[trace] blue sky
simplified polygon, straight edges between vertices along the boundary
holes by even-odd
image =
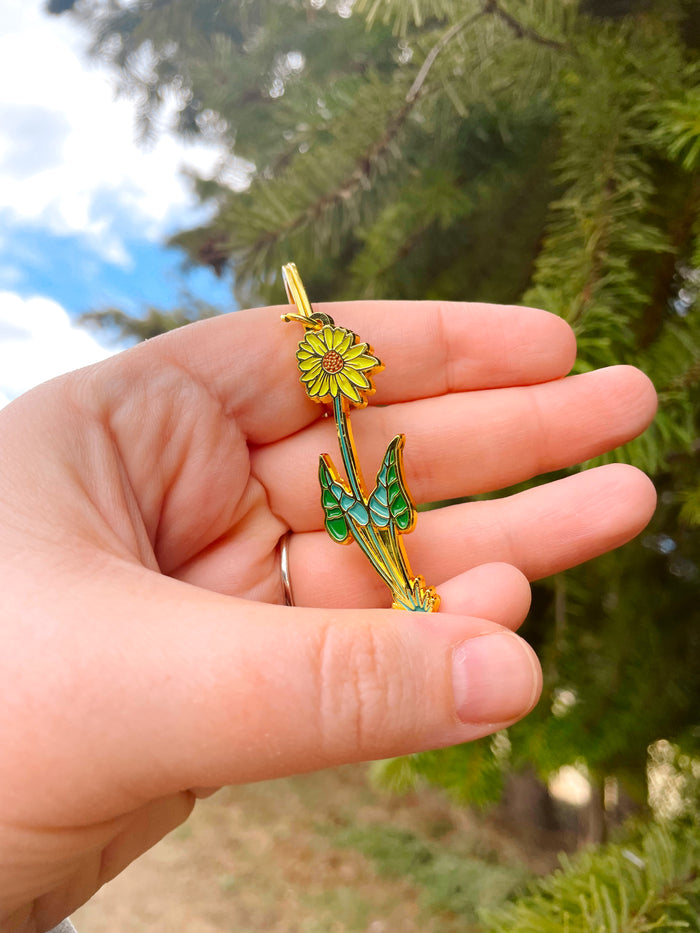
[[[53,298],[72,316],[87,310],[107,306],[115,306],[137,314],[149,303],[163,308],[173,306],[184,291],[188,292],[227,309],[232,307],[230,280],[219,280],[207,269],[197,268],[187,272],[182,269],[183,254],[176,250],[164,248],[159,242],[132,235],[120,238],[129,261],[119,263],[110,261],[99,255],[81,234],[53,233],[37,224],[33,225],[8,222],[7,227],[11,232],[0,254],[0,290],[9,289],[25,298],[38,293]],[[4,223],[0,214],[0,229]]]
[[[186,173],[193,170],[209,177],[244,178],[238,167],[216,144],[186,144],[169,133],[165,114],[163,132],[148,146],[140,145],[136,137],[134,103],[116,96],[112,75],[87,58],[88,37],[70,16],[51,17],[44,12],[44,0],[2,0],[0,7],[0,406],[47,378],[100,359],[116,348],[75,326],[75,317],[84,311],[112,305],[136,314],[150,304],[168,309],[187,293],[228,310],[233,308],[231,285],[204,269],[182,270],[183,255],[162,245],[169,234],[203,220],[202,206],[196,203]]]

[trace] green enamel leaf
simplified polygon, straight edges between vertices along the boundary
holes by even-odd
[[[415,511],[405,484],[402,459],[405,436],[401,434],[392,440],[387,450],[376,478],[376,487],[369,499],[368,505],[372,521],[378,528],[387,528],[392,520],[399,531],[407,531],[412,527],[415,520]]]
[[[325,527],[331,538],[340,543],[344,543],[348,538],[349,534],[349,530],[347,522],[341,510],[329,492],[324,491],[322,497],[322,502],[325,514]]]
[[[321,456],[319,463],[319,476],[322,492],[321,500],[325,515],[325,526],[330,536],[336,541],[342,543],[348,540],[350,534],[349,517],[358,525],[365,526],[369,523],[369,514],[365,505],[350,494],[345,486],[339,481],[332,464],[325,456]]]
[[[340,487],[334,479],[323,457],[321,457],[319,463],[319,478],[322,492],[321,500],[325,516],[325,526],[328,533],[333,540],[340,543],[346,542],[350,535],[349,527],[340,503],[340,497],[334,487]],[[344,492],[341,486],[339,491]]]

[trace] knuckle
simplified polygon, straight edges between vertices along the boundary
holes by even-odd
[[[401,665],[392,660],[393,651],[388,647],[385,632],[380,637],[370,626],[362,629],[329,627],[324,633],[319,646],[319,725],[321,740],[328,756],[334,760],[362,757],[368,758],[385,747],[395,731],[395,711],[402,708],[403,678],[400,672]]]

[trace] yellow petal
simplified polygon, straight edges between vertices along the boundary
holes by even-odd
[[[356,344],[347,351],[346,356],[354,356],[367,351],[368,347],[367,343],[362,342]]]
[[[336,376],[336,377],[341,393],[354,402],[358,403],[363,400],[354,385],[349,380],[347,377],[347,371],[344,370]]]
[[[307,391],[310,396],[315,396],[319,395],[320,386],[323,380],[323,372],[319,373],[314,380],[308,378],[307,385]]]
[[[322,365],[321,360],[317,355],[315,355],[309,359],[302,360],[298,360],[298,367],[301,372],[312,372],[316,368],[320,369]]]
[[[379,365],[377,361],[370,357],[363,357],[359,359],[351,361],[347,367],[359,372],[362,371],[366,371],[374,369]]]
[[[334,333],[335,333],[336,329],[329,325],[325,325],[321,330],[320,335],[325,345],[324,354],[327,350],[332,349]]]
[[[349,346],[353,336],[352,333],[343,328],[336,328],[333,333],[332,344],[332,348],[343,354],[341,348],[343,344],[347,342],[347,346]]]
[[[364,373],[355,371],[352,367],[346,367],[343,371],[342,375],[347,378],[350,382],[364,390],[370,389],[370,383]]]
[[[348,349],[344,355],[346,360],[351,361],[364,356],[373,361],[374,365],[379,365],[379,361],[374,357],[368,353],[368,345],[365,343],[361,344],[358,344]]]
[[[315,380],[306,376],[301,379],[305,384],[308,395],[315,395],[314,386],[318,379],[318,376]]]
[[[329,375],[325,371],[321,371],[315,381],[310,385],[310,393],[316,396],[323,397],[327,395],[329,391]]]
[[[307,333],[306,342],[313,351],[313,352],[322,356],[324,355],[328,348],[321,336],[326,329],[327,325],[320,333]]]
[[[317,378],[321,374],[322,370],[321,362],[317,359],[313,361],[314,365],[311,369],[305,372],[302,372],[301,379],[306,382],[310,382]]]

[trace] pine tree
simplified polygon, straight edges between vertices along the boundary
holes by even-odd
[[[429,779],[470,800],[496,799],[508,769],[534,764],[543,779],[564,764],[583,760],[596,781],[615,774],[643,802],[649,745],[662,738],[697,756],[700,743],[700,629],[697,624],[700,587],[700,496],[697,432],[700,362],[700,13],[692,0],[356,0],[140,0],[128,3],[85,0],[77,9],[92,31],[95,53],[114,63],[126,93],[138,95],[143,134],[154,133],[165,102],[176,103],[178,132],[223,140],[231,158],[215,179],[195,179],[199,196],[215,208],[211,222],[176,235],[172,243],[221,274],[232,270],[240,303],[281,302],[280,264],[292,258],[303,268],[310,294],[318,300],[358,297],[432,297],[522,303],[548,308],[572,323],[579,341],[578,371],[624,361],[639,366],[653,378],[660,395],[660,413],[651,431],[610,456],[636,464],[654,476],[662,503],[651,528],[638,543],[537,586],[527,634],[543,659],[547,684],[538,710],[502,738],[386,764],[385,779],[403,785]],[[237,166],[245,166],[247,183],[230,187]]]
[[[651,827],[636,843],[625,842],[582,853],[574,861],[562,856],[561,869],[537,884],[531,892],[503,909],[482,914],[487,933],[579,933],[641,933],[645,931],[700,930],[700,880],[697,869],[700,859],[700,835],[696,827],[669,828]]]

